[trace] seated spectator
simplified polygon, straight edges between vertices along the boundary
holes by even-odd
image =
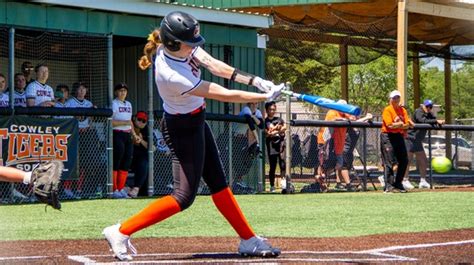
[[[66,194],[73,195],[73,197],[83,197],[83,192],[84,182],[87,180],[92,181],[94,177],[94,171],[95,167],[93,166],[96,162],[97,157],[96,152],[99,143],[99,139],[96,130],[91,127],[89,116],[76,116],[75,119],[78,120],[79,134],[79,163],[80,167],[79,172],[79,179],[76,183],[76,191],[72,193],[72,181],[67,181],[63,182],[64,189]],[[77,82],[72,85],[72,92],[73,96],[66,100],[65,107],[70,108],[93,108],[94,106],[91,101],[86,99],[88,88],[83,82]],[[68,86],[60,88],[63,93],[69,94]]]
[[[264,125],[263,117],[261,111],[257,107],[257,103],[253,102],[250,102],[243,108],[239,114],[239,116],[244,116],[246,119],[249,128],[246,133],[248,141],[247,150],[249,154],[253,157],[260,153],[259,137],[256,128],[264,129]]]
[[[9,97],[7,93],[5,93],[6,87],[6,78],[1,72],[0,74],[0,107],[8,107],[9,105]]]
[[[133,183],[130,188],[128,195],[133,198],[137,198],[140,189],[148,178],[148,125],[147,127],[148,119],[148,114],[144,111],[138,111],[133,120],[135,133],[137,136],[134,141],[133,155],[131,167],[131,171],[134,172],[134,179]]]
[[[14,107],[25,107],[27,106],[26,101],[26,95],[25,91],[26,85],[26,81],[25,77],[23,73],[16,73],[14,77]]]
[[[32,63],[28,61],[24,61],[21,66],[21,70],[25,78],[26,84],[27,85],[35,80],[32,77],[33,72],[35,69]]]
[[[56,86],[55,97],[56,102],[55,107],[60,108],[66,108],[66,101],[68,100],[69,96],[69,88],[67,85],[63,84],[60,84]]]
[[[36,76],[36,80],[28,84],[26,90],[27,106],[31,107],[33,106],[50,107],[54,107],[56,103],[54,99],[54,92],[52,88],[48,85],[46,83],[48,79],[49,75],[49,71],[47,66],[43,64],[40,64],[35,67]]]

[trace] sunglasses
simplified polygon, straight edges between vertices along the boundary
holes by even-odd
[[[25,67],[24,70],[28,71],[32,71],[35,69],[32,67]]]
[[[432,109],[434,107],[432,105],[429,105],[425,107],[428,108]]]
[[[144,123],[147,123],[147,120],[138,118],[137,121]]]

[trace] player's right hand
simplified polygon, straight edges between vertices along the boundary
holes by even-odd
[[[273,101],[278,98],[281,94],[281,90],[282,91],[284,87],[285,89],[285,85],[286,84],[282,83],[278,85],[273,85],[270,89],[270,91],[266,93],[267,99],[267,101]]]
[[[270,92],[270,91],[275,84],[272,82],[261,78],[257,76],[253,80],[252,85],[256,87],[262,92],[266,93]]]

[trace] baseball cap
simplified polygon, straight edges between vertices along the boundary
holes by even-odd
[[[137,112],[136,117],[137,119],[141,119],[146,121],[148,120],[148,116],[146,112],[142,111],[138,111],[140,112]]]
[[[393,90],[395,91],[390,92],[389,98],[391,99],[397,96],[401,97],[401,93],[397,90]]]
[[[114,90],[114,91],[119,90],[123,88],[125,88],[128,92],[128,88],[127,84],[126,84],[122,82],[123,83],[119,83],[115,85]]]
[[[433,106],[433,101],[429,99],[428,99],[424,100],[423,106],[424,105],[425,107],[432,106]]]

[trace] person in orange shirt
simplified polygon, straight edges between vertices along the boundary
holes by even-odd
[[[382,159],[384,167],[384,192],[391,192],[393,188],[397,189],[401,192],[406,192],[406,191],[402,184],[405,171],[408,165],[408,159],[407,152],[404,140],[407,134],[407,129],[412,127],[412,123],[408,116],[406,109],[400,105],[401,93],[397,90],[395,90],[390,93],[390,104],[384,108],[382,115],[382,127],[380,136],[381,142]],[[396,171],[395,181],[392,180],[395,173],[392,165],[391,157],[395,157],[398,164],[398,168]]]
[[[339,171],[342,169],[343,161],[343,153],[347,128],[345,127],[321,127],[318,134],[318,154],[319,164],[317,172],[316,181],[320,183],[324,191],[325,188],[324,181],[326,177],[334,169]],[[326,115],[325,121],[338,121],[347,120],[346,114],[333,110],[329,110]],[[341,99],[336,103],[347,104],[346,101]]]

